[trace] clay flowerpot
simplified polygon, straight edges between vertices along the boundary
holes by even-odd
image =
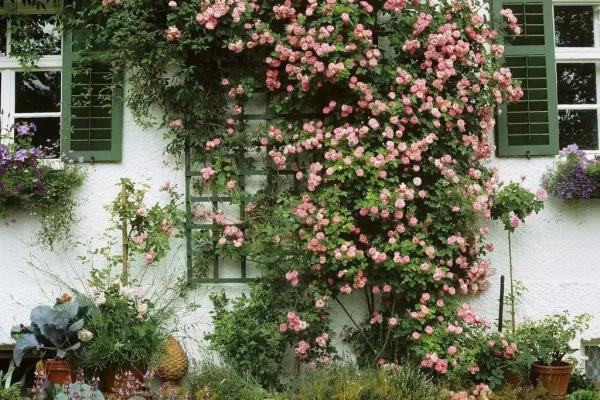
[[[559,365],[553,366],[548,366],[536,363],[532,364],[532,374],[533,380],[536,385],[540,385],[546,388],[553,396],[562,396],[566,395],[570,378],[573,370],[573,365],[564,362]]]
[[[67,384],[72,382],[72,372],[70,364],[65,360],[55,360],[51,359],[49,360],[45,360],[44,365],[44,371],[49,382],[53,384],[62,385]]]
[[[140,384],[143,383],[145,373],[145,369],[131,365],[126,366],[112,366],[107,368],[102,371],[102,386],[104,391],[110,393],[114,393],[119,389],[115,386],[119,386],[117,380],[119,376],[123,376],[124,373],[130,372],[135,380],[137,380]]]

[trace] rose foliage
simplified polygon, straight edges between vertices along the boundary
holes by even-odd
[[[461,297],[485,291],[491,264],[485,259],[487,227],[497,183],[496,173],[486,163],[494,148],[489,144],[497,104],[519,98],[523,93],[502,63],[503,46],[496,42],[499,34],[479,12],[482,2],[469,0],[414,2],[403,0],[372,1],[336,0],[281,1],[207,0],[198,1],[104,0],[102,6],[73,12],[75,23],[97,20],[97,41],[104,42],[116,70],[127,69],[130,77],[127,102],[141,122],[149,122],[148,106],[157,103],[165,110],[162,123],[172,140],[169,150],[176,152],[186,143],[200,172],[195,184],[196,191],[224,193],[245,205],[245,218],[229,219],[220,209],[193,208],[196,218],[216,224],[213,236],[219,255],[246,256],[257,263],[262,272],[249,297],[241,298],[232,309],[219,298],[211,344],[235,365],[245,365],[267,381],[276,378],[277,366],[286,349],[314,368],[335,358],[334,339],[348,340],[362,365],[395,364],[410,355],[431,372],[445,376],[454,369],[475,374],[463,357],[462,337],[469,328],[487,325]],[[267,165],[267,183],[249,200],[237,171],[257,161]],[[275,118],[259,127],[249,121],[246,107],[263,91]],[[348,328],[339,332],[329,322],[338,310],[346,311]],[[351,313],[345,304],[352,295],[364,304],[363,313]],[[502,12],[513,32],[519,29],[510,10]]]

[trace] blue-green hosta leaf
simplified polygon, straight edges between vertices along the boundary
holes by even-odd
[[[68,302],[70,303],[66,303],[58,304],[54,306],[54,310],[60,313],[65,313],[70,320],[76,318],[79,311],[79,304],[76,302]]]
[[[81,330],[83,327],[85,322],[82,318],[81,320],[75,322],[69,326],[68,331],[70,333],[72,333]]]
[[[30,351],[34,349],[40,349],[41,345],[34,334],[25,333],[19,336],[17,341],[13,350],[13,359],[16,366],[19,367],[25,354]]]
[[[58,329],[63,329],[65,332],[69,323],[69,318],[67,314],[63,312],[56,312],[53,308],[48,306],[43,305],[34,308],[31,312],[31,317],[30,315],[31,322],[38,326],[38,328],[42,331],[44,326],[52,326]]]

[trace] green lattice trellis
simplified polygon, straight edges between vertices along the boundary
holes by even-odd
[[[186,182],[186,230],[187,264],[188,281],[193,284],[206,283],[247,283],[253,281],[254,277],[249,275],[249,264],[251,261],[243,254],[237,262],[238,275],[234,277],[223,277],[223,261],[214,250],[217,240],[213,236],[211,245],[213,250],[210,254],[199,252],[195,240],[195,234],[199,232],[210,232],[220,228],[211,223],[199,223],[195,221],[192,212],[195,204],[210,204],[213,211],[217,210],[220,204],[232,204],[232,197],[214,192],[208,194],[198,195],[194,194],[193,179],[201,175],[200,171],[194,168],[194,155],[191,147],[187,146],[185,162]],[[260,169],[249,167],[243,162],[237,162],[243,166],[237,171],[238,185],[242,193],[241,200],[236,207],[241,221],[245,219],[245,206],[254,198],[253,194],[246,192],[248,177],[261,177],[266,180],[268,187],[272,180],[281,175],[292,175],[292,171],[273,170],[268,168]],[[241,120],[267,123],[282,116],[269,111],[268,99],[265,95],[264,113],[246,114],[231,117]],[[210,258],[210,270],[206,269],[204,274],[199,275],[195,263],[196,257],[206,257]],[[237,154],[240,160],[244,159],[245,154]],[[308,116],[303,114],[302,119]]]

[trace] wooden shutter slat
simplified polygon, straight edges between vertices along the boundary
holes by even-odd
[[[502,105],[498,118],[497,130],[498,156],[553,155],[558,153],[558,122],[555,63],[554,54],[554,26],[552,4],[552,0],[495,0],[493,4],[493,12],[496,18],[503,19],[499,12],[503,9],[512,9],[522,29],[522,35],[515,37],[509,36],[504,38],[506,64],[512,71],[513,77],[521,81],[524,95],[520,101]]]
[[[86,61],[85,68],[82,63],[83,59],[73,48],[73,32],[65,32],[63,55],[64,60],[63,65],[63,150],[70,159],[99,162],[113,162],[120,161],[122,157],[123,101],[120,82],[109,80],[110,66],[94,58],[89,63],[89,53],[85,56]]]

